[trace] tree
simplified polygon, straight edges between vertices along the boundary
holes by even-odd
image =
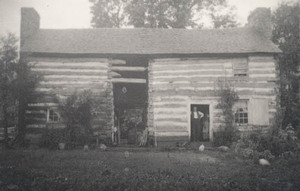
[[[28,63],[25,57],[21,57],[18,61],[17,68],[17,79],[15,84],[14,85],[14,91],[13,96],[17,99],[18,105],[18,112],[17,135],[15,140],[14,143],[16,146],[23,147],[25,146],[26,124],[25,115],[26,115],[26,111],[28,107],[28,103],[33,100],[36,99],[35,89],[38,83],[42,78],[36,73],[32,72],[31,67]]]
[[[269,8],[259,7],[261,8],[257,8],[250,13],[248,17],[248,22],[246,26],[251,27],[252,27],[258,30],[261,34],[269,39],[271,39],[272,35],[272,16],[271,9]]]
[[[4,141],[7,148],[9,146],[8,139],[8,127],[13,125],[18,127],[17,130],[17,143],[23,144],[25,136],[25,114],[27,103],[33,92],[36,84],[38,80],[38,78],[35,74],[31,72],[30,68],[27,63],[24,59],[20,60],[18,58],[18,51],[17,43],[18,41],[14,34],[10,33],[6,36],[1,38],[0,43],[0,90],[0,121],[2,121],[1,125],[4,129]]]
[[[212,20],[214,28],[226,28],[237,27],[239,24],[236,19],[235,11],[235,7],[224,4],[226,5],[220,6],[213,6],[210,11],[210,16]]]
[[[168,2],[166,1],[144,0],[131,0],[129,4],[128,4],[125,9],[125,13],[129,16],[128,17],[129,22],[127,23],[136,27],[158,28],[168,28],[170,23],[169,16],[170,15],[165,14],[168,8]]]
[[[200,11],[200,7],[204,6],[204,3],[207,3],[207,1],[191,0],[166,0],[162,1],[150,0],[132,0],[126,8],[126,12],[129,14],[129,23],[137,27],[163,28],[180,28],[193,27],[197,24],[193,21],[196,11]],[[138,23],[138,25],[135,24]]]
[[[300,50],[299,27],[300,11],[299,4],[289,4],[285,3],[280,5],[278,9],[274,12],[272,20],[273,20],[273,36],[272,38],[273,42],[279,46],[283,53],[277,56],[277,61],[279,62],[280,76],[281,107],[282,107],[284,111],[283,115],[283,120],[282,124],[284,128],[290,123],[295,129],[295,127],[299,129],[300,119],[299,112],[300,114],[299,91],[299,63],[300,59],[299,54]]]
[[[202,26],[198,21],[201,19],[202,11],[211,9],[216,6],[222,5],[224,8],[228,6],[224,0],[132,0],[128,1],[120,0],[115,0],[110,2],[101,0],[90,0],[93,5],[90,12],[93,14],[92,25],[97,28],[102,27],[118,27],[129,26],[149,28],[198,28]],[[219,25],[224,27],[235,26],[233,16],[224,16],[227,14],[220,16],[215,16],[214,18],[219,21]]]
[[[125,19],[123,12],[125,4],[125,0],[91,0],[89,1],[93,4],[91,8],[91,12],[93,15],[92,21],[91,22],[93,27],[96,28],[119,28],[124,25]]]
[[[216,135],[214,139],[214,145],[217,146],[226,145],[231,144],[234,140],[234,139],[236,132],[236,127],[234,123],[234,106],[237,102],[239,98],[239,97],[232,84],[227,81],[226,82],[226,78],[225,81],[219,81],[218,84],[219,88],[218,93],[219,98],[217,106],[217,108],[221,110],[222,112],[222,116],[224,116],[223,121],[225,122],[219,128],[224,130],[220,134],[216,133]]]
[[[12,113],[14,109],[16,100],[13,97],[13,87],[12,85],[16,79],[16,72],[17,56],[18,56],[17,52],[17,48],[16,44],[17,40],[13,34],[9,33],[6,37],[2,37],[0,41],[1,45],[0,50],[0,90],[1,88],[0,94],[0,98],[1,116],[0,120],[2,121],[2,125],[1,125],[4,129],[4,142],[6,147],[8,147],[8,128],[12,123],[11,119]]]

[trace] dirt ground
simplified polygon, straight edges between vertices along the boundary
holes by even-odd
[[[157,149],[138,149],[117,148],[107,151],[93,150],[85,152],[83,150],[61,151],[35,150],[0,150],[0,190],[94,190],[300,190],[300,165],[299,161],[286,162],[279,161],[275,161],[269,166],[260,166],[253,161],[244,159],[230,151],[228,152],[222,152],[213,149],[202,152],[192,150],[178,151],[161,151]]]

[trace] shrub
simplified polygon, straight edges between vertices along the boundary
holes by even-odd
[[[218,108],[222,110],[222,116],[224,116],[224,124],[220,128],[225,130],[217,133],[213,133],[215,134],[214,139],[214,144],[215,146],[222,145],[226,145],[231,144],[234,140],[236,134],[236,130],[234,124],[234,115],[233,108],[234,104],[238,101],[239,98],[238,95],[230,85],[230,84],[226,83],[222,84],[220,82],[219,86],[220,86],[219,94],[220,98],[218,102],[217,108]]]
[[[58,148],[58,144],[62,142],[66,142],[67,138],[66,134],[66,130],[64,129],[45,129],[42,134],[42,136],[39,143],[39,146],[45,148],[52,149],[56,149]]]
[[[213,138],[214,136],[213,142],[213,146],[220,146],[224,145],[226,146],[230,146],[232,142],[237,141],[240,136],[238,131],[232,128],[232,129],[225,130],[223,131],[213,132]]]
[[[96,108],[97,104],[95,102],[92,98],[92,91],[83,91],[85,92],[76,93],[76,92],[66,99],[65,103],[61,104],[60,108],[62,115],[62,117],[67,125],[66,130],[67,143],[72,147],[81,146],[86,144],[90,144],[93,140],[93,133],[91,124],[94,112],[96,112]]]
[[[294,130],[291,126],[288,126],[285,130],[279,129],[279,130],[277,135],[267,134],[263,134],[260,132],[255,132],[249,135],[250,136],[245,136],[239,140],[235,146],[235,150],[241,154],[246,157],[260,158],[273,159],[274,157],[278,157],[286,153],[299,153],[300,148],[300,144],[298,139]],[[245,154],[247,150],[251,150],[254,152],[250,155]]]
[[[257,147],[256,149],[261,152],[265,151],[266,150],[270,150],[270,151],[273,155],[278,156],[283,153],[289,151],[293,152],[297,151],[299,142],[294,130],[291,126],[289,127],[288,127],[284,130],[280,129],[278,133],[278,135],[263,135],[257,136],[257,140],[253,139],[252,141],[256,141],[257,143]]]

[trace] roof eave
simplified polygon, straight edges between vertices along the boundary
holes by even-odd
[[[275,55],[283,53],[280,51],[269,52],[267,51],[262,51],[250,52],[252,51],[246,52],[248,51],[242,52],[217,52],[215,53],[211,52],[207,53],[203,52],[199,53],[200,52],[192,52],[188,53],[188,52],[184,53],[180,52],[168,53],[72,53],[52,52],[36,52],[24,51],[20,51],[20,53],[25,55],[36,56],[36,57],[41,56],[53,56],[74,57],[83,57],[92,56],[97,57],[97,56],[101,57],[106,56],[106,57],[121,56],[135,56],[133,55],[142,56],[154,57],[156,56],[161,57],[166,56],[164,57],[171,56],[181,56],[185,55],[204,56],[210,56],[223,55],[221,56],[228,55],[241,55],[262,54]]]

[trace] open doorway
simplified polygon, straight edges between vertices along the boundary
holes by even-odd
[[[142,56],[128,56],[121,59],[121,62],[114,61],[111,68],[113,76],[112,78],[113,84],[114,108],[114,120],[113,135],[112,139],[114,143],[123,144],[134,144],[141,145],[145,142],[147,137],[145,134],[147,131],[146,126],[147,116],[146,111],[147,113],[148,85],[147,81],[148,77],[147,67],[148,65],[148,59]]]
[[[209,109],[209,105],[207,104],[191,104],[190,107],[191,116],[190,125],[191,138],[191,142],[209,141],[209,132],[210,122]]]
[[[146,88],[144,84],[138,84],[114,83],[114,123],[116,134],[114,138],[115,142],[122,144],[138,144],[139,137],[145,129],[146,123]]]

